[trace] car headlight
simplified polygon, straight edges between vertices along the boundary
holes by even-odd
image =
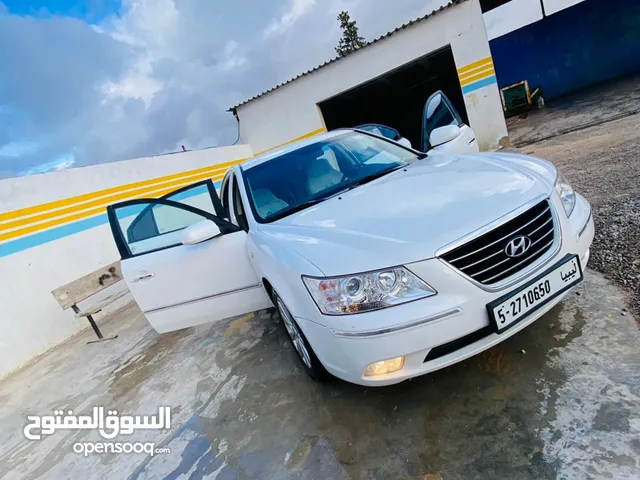
[[[555,189],[562,201],[567,217],[570,216],[575,206],[576,200],[575,192],[574,191],[566,177],[558,170],[558,175],[555,186]]]
[[[380,309],[435,295],[436,291],[410,271],[403,267],[397,267],[372,272],[329,278],[323,277],[319,278],[303,276],[303,280],[315,302],[322,313],[330,315],[339,315],[350,314]]]

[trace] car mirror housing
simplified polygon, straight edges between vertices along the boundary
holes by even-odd
[[[408,148],[412,148],[412,146],[411,142],[407,139],[403,137],[401,137],[395,141],[397,142],[397,143],[403,146]]]
[[[459,126],[455,125],[448,125],[441,127],[437,128],[432,131],[430,137],[430,144],[434,147],[444,144],[453,140],[461,134],[461,130]]]
[[[203,220],[188,226],[190,227],[185,228],[182,234],[181,241],[183,245],[192,245],[200,243],[215,237],[221,233],[219,228],[212,220]]]

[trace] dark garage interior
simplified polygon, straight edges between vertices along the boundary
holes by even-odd
[[[343,127],[352,127],[367,123],[376,123],[389,126],[398,130],[402,136],[410,140],[414,148],[420,148],[422,115],[424,106],[430,95],[440,89],[444,92],[459,112],[464,122],[468,124],[468,120],[457,72],[450,47],[445,47],[389,72],[375,79],[329,99],[319,104],[327,130]]]

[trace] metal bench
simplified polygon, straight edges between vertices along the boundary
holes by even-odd
[[[120,265],[120,261],[117,261],[61,287],[52,291],[53,296],[62,308],[64,310],[71,308],[75,313],[76,318],[86,317],[97,336],[98,340],[91,341],[86,343],[95,343],[117,338],[117,335],[105,338],[102,334],[93,317],[97,313],[118,299],[123,297],[129,293],[128,289],[123,290],[108,296],[87,308],[81,310],[77,304],[89,298],[111,286],[116,284],[123,280]]]

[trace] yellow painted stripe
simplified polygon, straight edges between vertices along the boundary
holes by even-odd
[[[138,189],[123,191],[86,202],[59,209],[46,211],[46,212],[31,216],[22,217],[15,220],[0,224],[0,231],[13,229],[22,226],[39,222],[56,217],[60,217],[93,207],[105,207],[116,202],[136,198],[142,198],[146,195],[153,194],[161,187],[163,191],[167,188],[177,189],[181,186],[207,179],[212,177],[221,178],[227,169],[223,167],[210,170],[198,175],[192,175],[175,180]]]
[[[11,211],[10,212],[0,213],[0,221],[5,221],[10,220],[28,215],[33,215],[50,210],[77,204],[83,202],[89,201],[98,197],[105,196],[125,190],[132,190],[183,178],[189,177],[221,168],[227,168],[248,159],[241,159],[174,174],[162,177],[158,177],[143,181],[118,186],[102,190],[37,205]]]
[[[489,68],[494,68],[494,67],[493,63],[489,63],[473,69],[468,70],[462,73],[457,74],[461,78],[467,77],[475,75],[480,72]]]
[[[483,59],[464,66],[465,67],[462,67],[457,70],[459,75],[466,73],[467,73],[471,70],[484,66],[491,64],[492,64],[492,57],[490,56]]]
[[[293,143],[298,141],[303,140],[327,131],[323,128],[313,131],[301,136],[294,139],[281,144],[262,151],[254,155],[258,156],[262,154],[279,148]]]
[[[493,64],[489,64],[484,66],[483,66],[466,72],[458,75],[461,80],[463,80],[466,78],[477,75],[477,74],[487,70],[493,69],[494,68]]]
[[[4,241],[30,234],[53,227],[80,220],[97,215],[105,213],[106,204],[102,206],[82,211],[78,213],[58,218],[45,222],[32,225],[12,231],[0,233],[0,241]],[[156,197],[176,190],[176,184],[153,192]],[[187,181],[180,186],[185,186],[195,182]],[[222,178],[222,173],[213,179],[216,180]],[[135,196],[131,198],[137,198]]]
[[[492,68],[485,70],[476,74],[472,76],[467,77],[464,79],[460,78],[461,87],[467,85],[476,81],[490,76],[495,75],[495,70]]]
[[[209,178],[215,181],[221,179],[228,168],[248,159],[244,158],[210,166],[123,185],[53,201],[0,214],[0,241],[5,241],[94,216],[104,213],[106,206],[121,201],[139,198],[160,196],[187,185]],[[258,153],[258,155],[325,132],[323,127],[294,139]]]

